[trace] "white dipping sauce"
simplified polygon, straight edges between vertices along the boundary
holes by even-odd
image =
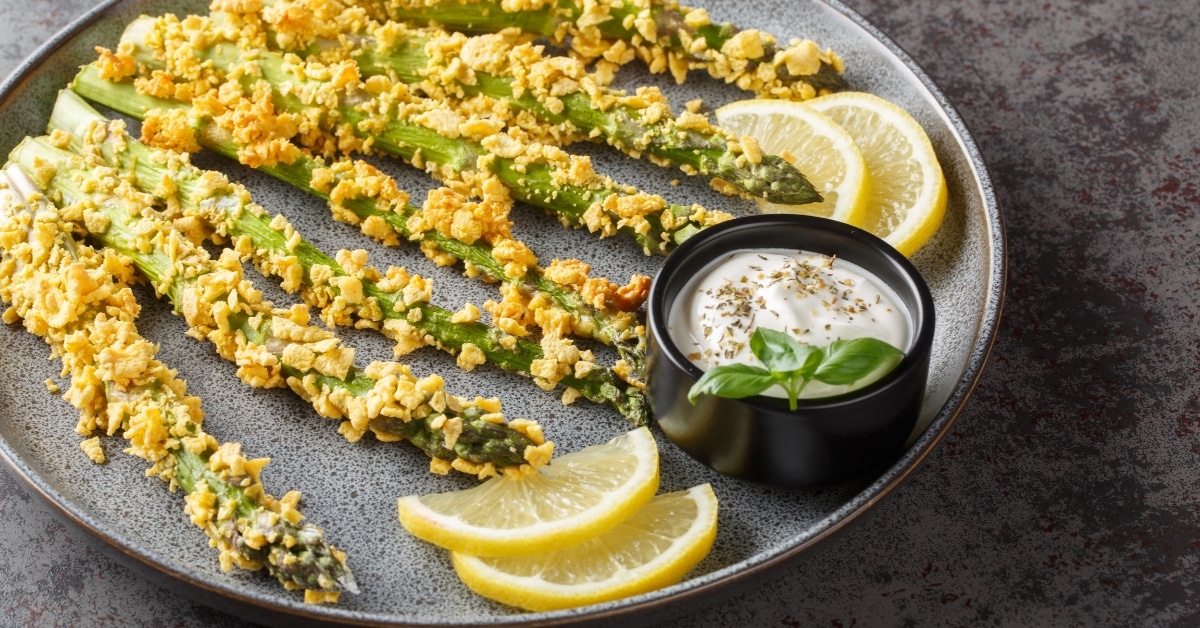
[[[802,251],[748,250],[730,253],[703,268],[678,295],[668,316],[668,333],[678,348],[702,370],[735,363],[762,366],[750,349],[749,340],[759,326],[787,333],[801,343],[823,347],[835,341],[869,337],[881,340],[907,352],[912,334],[910,318],[894,291],[878,278],[851,262]],[[837,395],[859,387],[885,374],[875,373],[851,385],[834,386],[815,381],[808,383],[799,397],[807,399]],[[788,397],[782,387],[776,385],[761,394],[774,397]]]

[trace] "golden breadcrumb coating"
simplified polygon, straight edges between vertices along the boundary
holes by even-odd
[[[63,363],[63,374],[71,376],[71,385],[63,397],[81,412],[76,430],[81,436],[122,434],[129,446],[123,451],[152,463],[146,474],[158,476],[176,490],[176,453],[185,450],[208,457],[208,470],[224,481],[240,487],[246,496],[266,509],[266,516],[298,523],[303,517],[296,508],[301,495],[293,491],[278,501],[264,490],[258,475],[269,460],[244,458],[239,443],[220,443],[203,431],[200,399],[186,394],[186,383],[154,356],[158,348],[139,335],[134,320],[140,310],[129,287],[135,273],[131,262],[108,249],[98,250],[75,241],[70,250],[62,243],[72,238],[63,221],[76,220],[91,209],[77,205],[59,210],[36,194],[27,205],[0,188],[0,298],[10,304],[3,317],[10,322],[22,321],[27,330],[45,339]],[[239,567],[254,570],[264,567],[235,548],[235,539],[222,531],[233,528],[251,546],[261,542],[259,527],[245,524],[232,509],[217,508],[217,499],[202,481],[185,499],[185,510],[192,522],[206,532],[224,570]],[[98,436],[81,441],[81,449],[97,464],[107,460]]]

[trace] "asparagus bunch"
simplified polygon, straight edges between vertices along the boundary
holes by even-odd
[[[586,59],[603,59],[602,63],[622,64],[637,56],[655,73],[669,70],[678,82],[683,82],[689,69],[702,69],[717,78],[764,97],[802,100],[845,88],[843,59],[830,50],[821,51],[811,40],[794,40],[781,47],[773,35],[754,29],[741,29],[730,23],[713,23],[705,9],[683,7],[674,0],[618,0],[592,3],[573,0],[537,0],[520,4],[493,0],[358,0],[355,4],[386,14],[390,19],[439,24],[444,27],[471,32],[497,32],[510,27],[548,38],[559,44],[569,43],[573,52]]]
[[[365,324],[381,330],[397,341],[398,355],[428,343],[459,354],[459,365],[469,368],[486,361],[512,371],[534,375],[541,386],[548,389],[561,384],[592,401],[610,404],[637,425],[648,421],[643,391],[577,351],[560,333],[547,333],[540,346],[428,303],[428,283],[420,277],[409,277],[400,268],[383,274],[347,257],[346,261],[357,267],[348,273],[340,260],[329,257],[304,239],[280,215],[273,218],[251,200],[242,187],[183,163],[170,163],[170,155],[153,152],[125,134],[120,123],[109,125],[74,94],[63,94],[51,118],[51,127],[63,132],[80,152],[91,152],[147,194],[165,195],[179,203],[186,217],[199,219],[222,235],[235,241],[240,252],[254,259],[263,272],[284,277],[287,290],[301,288],[307,302],[322,309],[327,324]],[[162,183],[170,180],[169,190]]]
[[[319,56],[326,65],[337,58],[337,52],[354,59],[362,77],[386,76],[417,87],[434,98],[487,96],[505,102],[511,109],[528,112],[549,125],[566,125],[568,130],[605,139],[609,144],[636,157],[644,153],[663,165],[680,165],[687,174],[700,174],[730,183],[741,192],[782,203],[801,203],[816,200],[812,187],[781,157],[761,154],[752,138],[737,139],[710,125],[705,117],[687,112],[678,120],[672,115],[666,99],[656,87],[641,88],[633,96],[607,89],[592,76],[587,76],[582,63],[568,57],[543,57],[542,47],[505,35],[489,35],[471,39],[434,28],[410,28],[398,23],[372,24],[351,9],[332,16],[312,11],[307,0],[279,0],[263,11],[263,23],[269,39]],[[551,135],[565,137],[571,134],[565,131]]]
[[[523,419],[505,423],[497,400],[468,401],[446,393],[439,375],[417,379],[405,365],[377,362],[361,369],[354,365],[354,351],[324,329],[308,325],[308,308],[275,309],[245,278],[237,253],[227,248],[217,261],[152,208],[152,197],[136,190],[114,170],[54,146],[67,140],[60,133],[54,138],[27,138],[9,155],[11,160],[44,179],[37,182],[71,208],[70,215],[99,243],[127,257],[156,290],[169,298],[190,327],[189,335],[212,342],[220,355],[239,365],[238,376],[253,387],[289,387],[324,416],[343,420],[338,430],[353,442],[370,430],[382,441],[409,440],[431,456],[431,470],[445,474],[450,468],[484,477],[502,471],[547,463],[554,445],[543,440],[539,425]]]
[[[119,64],[158,71],[142,78],[141,89],[191,102],[210,113],[220,109],[229,124],[241,123],[235,134],[260,134],[262,141],[254,155],[241,154],[243,162],[253,164],[276,160],[276,145],[284,132],[299,137],[304,145],[324,154],[350,150],[378,151],[398,156],[447,179],[476,176],[480,168],[492,174],[507,187],[513,198],[556,213],[568,224],[581,225],[607,236],[626,230],[649,252],[665,252],[702,228],[728,218],[726,214],[669,204],[659,196],[638,191],[596,174],[587,160],[571,156],[557,148],[530,141],[513,127],[505,134],[493,120],[463,118],[438,104],[415,98],[401,84],[376,97],[359,87],[353,62],[332,68],[310,65],[262,50],[250,51],[230,42],[216,40],[215,25],[205,18],[188,18],[188,28],[168,17],[141,19],[128,26],[121,45],[133,55]],[[219,102],[233,93],[250,95],[239,104]],[[278,112],[264,118],[263,107]],[[211,87],[226,81],[220,90]]]
[[[414,232],[409,222],[423,211],[407,203],[390,178],[365,164],[342,161],[331,164],[299,152],[290,163],[260,164],[258,169],[331,203],[336,218],[361,225],[364,232],[392,245],[400,238],[420,240],[424,252],[437,260],[446,253],[465,262],[471,270],[477,270],[524,293],[541,295],[572,315],[574,331],[613,346],[635,372],[640,372],[644,357],[644,340],[630,311],[636,308],[644,291],[644,278],[635,277],[627,287],[616,288],[614,296],[598,306],[578,291],[550,280],[540,268],[528,266],[522,276],[509,269],[510,259],[500,260],[490,245],[482,241],[467,242],[434,228]],[[83,67],[72,88],[95,101],[140,119],[153,112],[186,111],[189,105],[139,93],[132,83],[103,81],[94,65]],[[70,132],[76,140],[84,136],[88,125],[101,119],[93,109],[70,92],[61,95],[51,119],[52,126]],[[197,135],[203,146],[235,160],[242,147],[230,134],[209,119],[200,119]],[[357,184],[356,178],[371,179],[370,183]],[[148,168],[153,160],[136,162]]]
[[[336,601],[340,591],[359,592],[343,553],[329,544],[320,528],[301,522],[302,517],[295,507],[300,494],[292,492],[279,501],[266,493],[258,476],[267,459],[245,460],[237,443],[220,444],[203,430],[199,399],[186,395],[186,386],[166,365],[154,358],[156,348],[139,335],[134,321],[139,309],[126,282],[131,270],[110,251],[98,251],[76,241],[56,207],[43,196],[21,168],[11,164],[0,173],[0,297],[13,305],[5,314],[6,323],[23,320],[29,331],[44,338],[61,359],[73,385],[65,397],[82,412],[77,430],[82,434],[121,432],[131,445],[126,451],[154,464],[149,472],[185,490],[188,514],[219,550],[223,568],[265,569],[288,588],[304,588],[308,602]],[[84,449],[97,463],[105,460],[96,437],[83,442]]]

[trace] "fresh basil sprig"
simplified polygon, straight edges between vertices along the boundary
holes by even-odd
[[[796,410],[799,396],[808,383],[814,380],[833,385],[850,385],[886,365],[891,369],[903,358],[904,352],[886,342],[873,338],[861,338],[850,340],[837,340],[824,347],[817,347],[800,343],[787,333],[760,327],[755,330],[750,340],[751,351],[763,365],[734,364],[712,367],[689,390],[688,398],[693,404],[702,393],[729,398],[743,398],[761,393],[774,385],[780,385],[788,394],[791,410]]]

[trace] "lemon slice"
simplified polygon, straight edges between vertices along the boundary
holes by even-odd
[[[400,522],[412,535],[447,549],[479,556],[508,556],[541,552],[551,548],[578,544],[605,532],[632,515],[655,494],[659,481],[659,463],[656,443],[648,428],[638,428],[609,442],[555,458],[550,464],[524,476],[508,475],[493,478],[468,490],[399,498],[398,505]]]
[[[779,205],[758,198],[760,210],[766,213],[798,213],[825,217],[860,226],[866,216],[869,182],[863,157],[851,136],[828,117],[799,102],[759,99],[734,102],[715,110],[717,124],[734,133],[754,137],[766,154],[779,154],[786,151],[796,158],[793,163],[825,198],[822,202],[799,205]]]
[[[829,116],[853,137],[866,162],[871,185],[871,192],[863,227],[886,241],[905,255],[911,255],[929,240],[941,224],[945,212],[947,192],[943,173],[929,139],[920,125],[905,111],[891,102],[870,94],[859,92],[845,92],[820,97],[806,101],[807,105]]]
[[[452,553],[452,561],[461,580],[476,593],[500,602],[532,611],[547,611],[604,602],[646,592],[676,583],[710,551],[716,533],[718,504],[710,486],[705,484],[689,490],[657,496],[630,518],[603,535],[572,547],[526,556],[481,558],[456,552]]]

